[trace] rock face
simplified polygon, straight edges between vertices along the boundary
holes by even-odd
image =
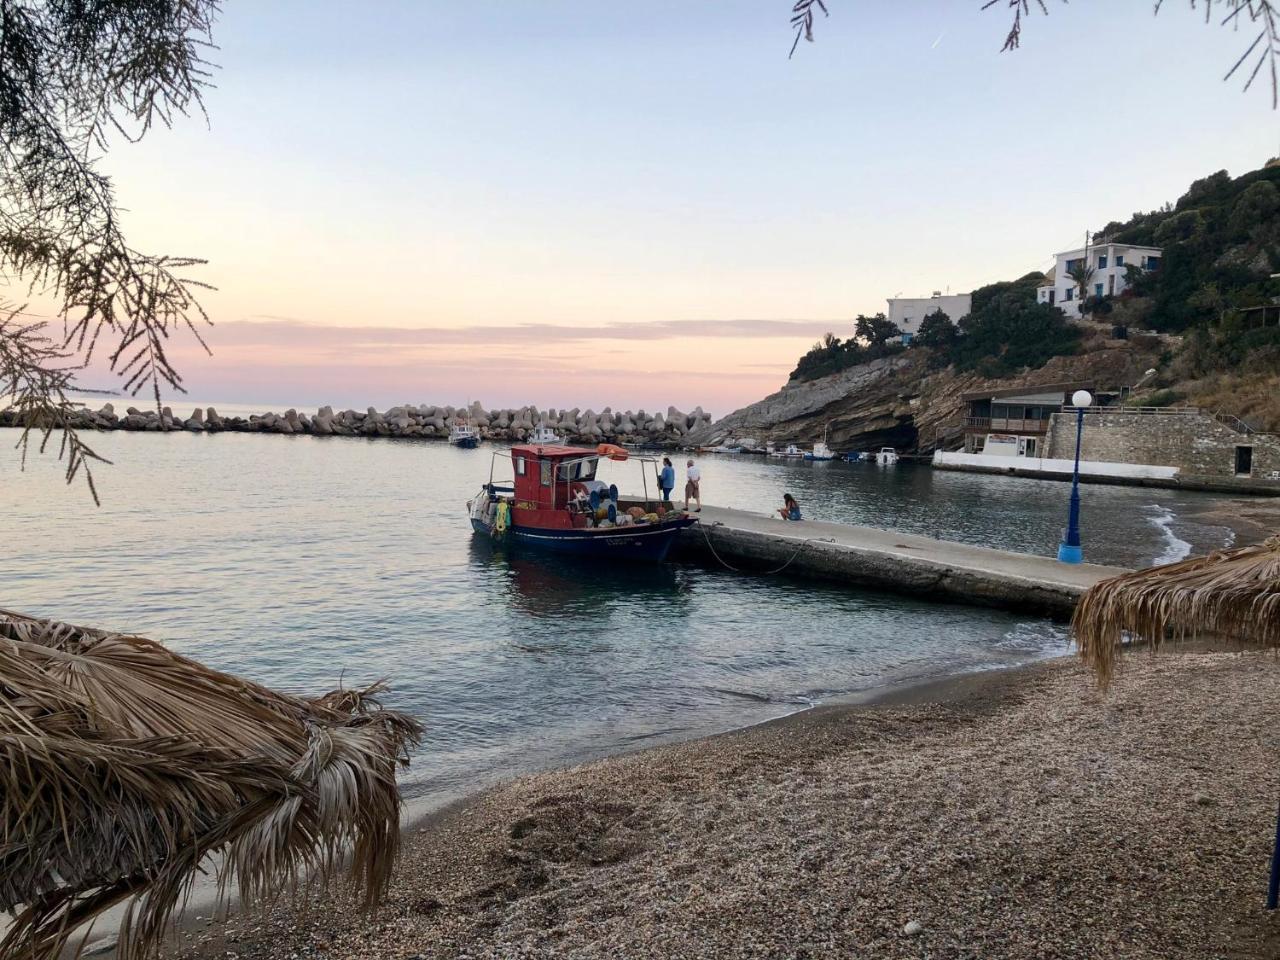
[[[902,452],[930,453],[935,449],[955,449],[963,442],[964,393],[1077,381],[1115,388],[1136,383],[1147,369],[1155,365],[1167,344],[1104,340],[1095,336],[1082,354],[1054,358],[1042,367],[1010,378],[991,379],[950,369],[932,370],[927,350],[911,350],[815,380],[788,382],[781,390],[714,423],[690,430],[684,438],[685,445],[717,445],[751,437],[759,442],[808,444],[824,438],[834,450],[845,452],[891,446]]]
[[[313,416],[290,409],[281,414],[270,412],[243,417],[220,416],[214,408],[196,409],[187,420],[175,419],[167,407],[162,411],[129,407],[124,418],[117,417],[110,402],[96,412],[83,407],[72,414],[72,425],[77,429],[154,431],[185,430],[193,433],[231,431],[296,435],[388,437],[410,439],[442,439],[448,437],[452,423],[463,417],[485,437],[497,440],[523,440],[539,425],[551,426],[570,442],[593,445],[600,442],[644,444],[673,448],[682,444],[685,434],[706,427],[712,418],[699,407],[690,415],[670,407],[667,416],[650,419],[642,412],[616,414],[606,407],[602,412],[541,410],[535,406],[488,410],[478,403],[457,407],[402,404],[381,412],[370,406],[363,412],[350,409],[335,413],[331,406],[321,406]],[[21,415],[10,409],[0,409],[0,427],[24,427]]]

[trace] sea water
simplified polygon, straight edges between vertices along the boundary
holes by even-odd
[[[465,452],[442,443],[243,434],[107,433],[86,436],[114,464],[94,469],[103,505],[95,507],[82,484],[66,487],[53,457],[35,458],[20,472],[11,429],[0,434],[0,607],[148,636],[217,667],[290,692],[313,693],[387,679],[387,705],[417,714],[427,731],[405,786],[427,804],[455,797],[502,777],[588,757],[748,725],[856,691],[909,679],[1012,665],[1067,652],[1062,626],[1002,611],[931,603],[885,593],[681,565],[618,567],[508,551],[471,532],[464,503],[489,476],[492,445]],[[809,517],[866,524],[1029,553],[1053,555],[1066,518],[1068,484],[937,471],[921,466],[767,461],[749,457],[705,457],[701,462],[705,502],[770,512],[790,491]],[[1081,491],[1086,559],[1122,565],[1149,564],[1183,552],[1224,546],[1233,531],[1194,520],[1203,495],[1090,485]],[[627,491],[641,489],[641,465],[605,463],[601,475]],[[678,491],[683,488],[684,457],[677,457]]]

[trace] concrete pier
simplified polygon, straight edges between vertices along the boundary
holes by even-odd
[[[1081,593],[1098,581],[1127,572],[1124,568],[1086,564],[1074,565],[1059,563],[1056,559],[973,546],[887,530],[822,521],[787,522],[782,519],[734,509],[707,507],[698,515],[703,522],[681,533],[680,557],[714,565],[725,564],[753,572],[783,568],[778,572],[904,593],[921,599],[999,607],[1068,619]]]

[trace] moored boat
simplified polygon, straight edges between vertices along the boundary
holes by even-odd
[[[555,430],[543,421],[538,425],[530,435],[528,439],[529,443],[535,445],[561,445],[565,443],[565,438],[555,432]]]
[[[458,420],[450,427],[449,442],[453,445],[467,449],[473,449],[478,447],[480,439],[479,435],[467,420]]]
[[[577,555],[662,562],[681,531],[698,521],[655,496],[649,497],[649,481],[657,463],[652,457],[631,458],[640,466],[644,498],[622,498],[616,488],[596,478],[600,459],[629,460],[627,449],[604,443],[594,449],[564,446],[538,446],[523,444],[493,455],[489,481],[468,504],[470,518],[474,531],[505,542]],[[508,485],[495,482],[495,472],[499,459],[510,459],[512,479]]]
[[[804,454],[796,444],[787,444],[785,448],[778,449],[771,446],[767,450],[768,455],[775,458],[794,459],[804,458]]]
[[[890,447],[884,447],[875,455],[876,463],[882,465],[888,465],[897,464],[899,457],[894,448]]]
[[[819,441],[815,443],[812,451],[804,454],[804,459],[812,461],[828,461],[836,459],[835,455],[830,449],[825,442]]]

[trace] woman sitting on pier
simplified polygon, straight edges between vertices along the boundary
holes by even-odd
[[[778,509],[777,512],[784,520],[797,521],[801,520],[802,518],[798,503],[790,493],[784,493],[784,507]]]

